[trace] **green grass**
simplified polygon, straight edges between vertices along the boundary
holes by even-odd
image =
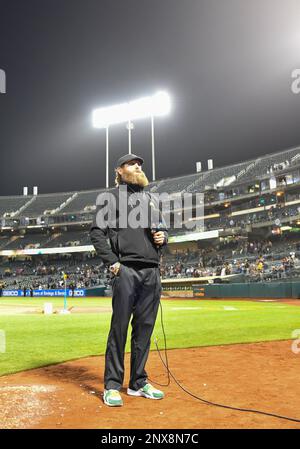
[[[63,299],[52,298],[34,299],[4,299],[0,300],[0,330],[4,330],[6,335],[6,353],[0,353],[0,375],[6,374],[92,355],[104,354],[110,322],[111,313],[107,310],[111,305],[111,299],[68,299],[68,305],[104,308],[102,313],[79,313],[67,315],[53,315],[47,316],[40,314],[6,315],[1,314],[1,305],[23,305],[43,307],[44,302],[51,301],[55,308],[63,306]],[[293,329],[300,329],[300,307],[281,303],[262,303],[246,301],[183,300],[171,301],[162,301],[164,326],[166,331],[168,348],[179,348],[277,340],[290,339]],[[159,313],[153,337],[157,335],[159,347],[163,348],[164,342]],[[224,307],[234,307],[238,310],[224,310]],[[130,351],[129,339],[125,350]],[[152,349],[156,348],[152,343]]]

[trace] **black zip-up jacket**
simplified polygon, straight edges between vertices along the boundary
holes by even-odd
[[[168,235],[163,217],[159,214],[161,227],[165,235],[165,242],[159,249],[154,242],[151,231],[153,228],[150,222],[145,228],[139,227],[134,229],[128,226],[123,228],[119,226],[119,189],[116,188],[108,192],[115,197],[116,203],[116,220],[108,223],[106,226],[98,226],[97,221],[97,214],[102,212],[103,206],[98,206],[95,215],[90,231],[90,238],[97,254],[106,265],[111,265],[117,262],[126,263],[126,262],[133,263],[159,265],[162,248],[166,246]],[[127,207],[127,218],[132,207],[130,204],[130,196],[137,192],[142,194],[142,201],[147,203],[145,205],[148,209],[150,217],[150,207],[155,205],[154,204],[150,193],[146,192],[140,186],[129,184],[127,186],[127,194],[129,199]],[[106,203],[107,210],[111,206]]]

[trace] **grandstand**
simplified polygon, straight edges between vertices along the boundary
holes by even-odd
[[[64,207],[63,212],[64,213],[74,213],[84,211],[86,210],[86,208],[94,206],[96,203],[96,199],[99,194],[101,190],[95,190],[91,191],[81,192],[76,192],[76,196]]]
[[[204,193],[204,232],[171,228],[169,233],[172,240],[168,247],[168,251],[163,260],[164,276],[184,276],[192,270],[196,277],[200,273],[210,274],[223,272],[242,273],[256,280],[271,280],[280,276],[298,276],[298,263],[300,239],[300,146],[232,165],[183,176],[163,179],[150,183],[148,190],[153,193],[168,193],[177,196],[186,193]],[[81,266],[91,262],[97,275],[88,277],[103,283],[105,271],[100,260],[94,259],[94,253],[89,237],[89,228],[91,224],[98,194],[105,190],[100,188],[86,191],[64,192],[26,196],[16,196],[0,197],[0,218],[1,222],[0,239],[0,276],[7,283],[18,281],[21,286],[28,281],[28,275],[34,285],[39,282],[45,285],[58,283],[59,274],[52,273],[51,281],[41,273],[36,278],[36,272],[26,265],[27,274],[20,278],[19,267],[14,263],[25,263],[35,265],[37,259],[41,263],[50,264],[72,272],[72,265],[76,266],[82,274],[87,272]],[[11,267],[14,277],[4,276],[3,267]],[[258,259],[264,259],[264,268],[262,272],[257,271]],[[250,251],[252,242],[258,242],[259,251]],[[262,246],[259,242],[272,242]],[[52,259],[48,257],[58,257],[58,262]],[[79,282],[77,278],[73,277],[74,282]]]
[[[300,167],[300,147],[298,147],[244,162],[189,175],[159,180],[150,184],[150,191],[161,193],[204,192],[210,189],[221,189],[232,186],[232,182],[241,184],[250,181],[256,181],[262,178],[267,178],[274,175],[288,173],[292,170]],[[43,216],[47,210],[57,213],[69,213],[84,212],[87,207],[91,207],[95,205],[97,195],[105,189],[97,189],[89,191],[83,191],[63,193],[34,195],[35,196],[22,196],[0,197],[0,217],[4,217],[6,214],[15,213],[21,214],[27,217]]]
[[[242,179],[243,181],[250,180],[254,178],[262,178],[268,175],[273,174],[277,174],[283,171],[294,167],[299,164],[300,154],[300,147],[296,147],[283,152],[266,155],[257,159],[253,161],[249,164],[249,168],[245,174]]]
[[[159,182],[159,184],[155,183],[155,185],[151,188],[151,192],[164,193],[164,192],[169,194],[176,193],[181,193],[185,191],[187,191],[188,187],[194,183],[199,179],[199,175],[197,174],[192,174],[194,175],[172,178],[166,179]]]
[[[90,240],[88,231],[70,231],[66,232],[62,232],[61,234],[55,234],[51,241],[48,242],[45,247],[61,247],[85,245],[90,245]]]
[[[34,247],[43,247],[49,239],[49,235],[40,233],[38,234],[32,234],[15,236],[15,237],[10,239],[10,241],[6,244],[5,249],[8,250],[13,250],[24,249],[29,246]]]
[[[13,196],[9,197],[0,197],[0,217],[6,216],[8,214],[14,214],[18,212],[28,201],[28,197],[18,196]]]
[[[52,213],[57,212],[63,208],[67,201],[72,199],[72,195],[68,193],[57,193],[59,194],[39,195],[34,195],[31,200],[27,205],[21,212],[27,217],[34,217]]]

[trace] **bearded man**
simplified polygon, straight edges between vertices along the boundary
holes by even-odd
[[[123,400],[120,394],[124,379],[124,354],[129,322],[132,316],[130,375],[129,387],[126,394],[133,396],[145,397],[151,399],[161,399],[165,396],[162,391],[155,389],[148,381],[145,366],[149,355],[150,343],[159,305],[161,288],[159,268],[160,264],[161,248],[166,245],[168,236],[166,229],[160,230],[160,226],[153,226],[149,215],[143,227],[135,225],[130,220],[126,220],[127,226],[121,226],[121,209],[126,211],[126,218],[130,218],[130,213],[136,201],[136,196],[143,207],[141,210],[149,212],[153,206],[150,194],[144,191],[149,182],[142,169],[143,159],[133,154],[127,154],[118,160],[116,166],[116,188],[109,192],[107,208],[98,207],[93,224],[90,231],[90,237],[97,254],[109,268],[113,276],[112,283],[113,294],[112,301],[113,310],[105,357],[104,388],[103,400],[107,406],[123,406]],[[104,211],[111,213],[113,208],[116,208],[115,219],[104,221],[103,217]],[[127,201],[126,206],[118,201],[125,187],[127,195]],[[163,218],[160,214],[159,224],[163,223]]]

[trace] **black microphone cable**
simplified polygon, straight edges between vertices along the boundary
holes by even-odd
[[[273,413],[266,412],[254,409],[242,408],[232,406],[209,401],[191,392],[179,382],[169,368],[167,353],[167,342],[166,335],[163,322],[163,314],[161,301],[159,296],[159,304],[161,311],[161,324],[164,337],[164,341],[165,349],[164,348],[166,362],[164,361],[157,343],[157,338],[155,338],[155,345],[162,363],[166,369],[168,377],[168,381],[167,384],[161,384],[152,380],[148,378],[149,380],[157,385],[162,386],[169,386],[171,377],[174,380],[178,387],[182,389],[185,393],[198,400],[205,404],[213,406],[232,410],[242,412],[259,414],[276,418],[300,423],[300,419],[285,416]],[[157,287],[157,279],[156,277],[153,298],[153,312],[154,322],[156,318],[154,307],[155,300]],[[161,222],[158,226],[154,226],[153,230],[157,231],[160,230],[164,230],[164,225],[163,227]]]
[[[168,387],[170,384],[171,379],[170,378],[169,367],[168,362],[167,349],[166,334],[164,328],[163,322],[162,309],[160,297],[159,298],[159,304],[161,312],[161,323],[163,331],[164,338],[164,342],[165,350],[164,349],[165,354],[165,358],[166,362],[164,364],[167,368],[167,375],[168,379],[166,384],[162,384],[157,382],[153,380],[148,377],[148,380],[153,383],[159,386],[164,387]],[[154,322],[156,320],[155,307],[154,309],[155,304],[155,300],[157,287],[157,279],[156,277],[155,284],[153,297],[152,306],[152,310]],[[155,341],[156,347],[157,349],[157,339],[155,336]],[[161,355],[159,351],[159,355],[161,359]],[[158,269],[159,271],[159,266]]]
[[[169,386],[170,382],[170,376],[174,380],[178,387],[182,389],[185,393],[198,400],[205,404],[213,406],[232,410],[241,412],[252,413],[268,416],[276,418],[300,423],[300,419],[290,417],[278,414],[266,412],[260,410],[236,407],[228,405],[218,403],[207,400],[200,396],[198,396],[191,392],[178,381],[175,376],[172,372],[169,367],[167,355],[167,349],[166,336],[164,327],[163,322],[163,315],[161,301],[159,301],[160,306],[161,310],[161,321],[162,329],[164,337],[165,349],[165,354],[166,362],[164,361],[157,343],[157,338],[155,338],[155,344],[160,358],[168,374],[168,385],[160,385],[163,386]]]

